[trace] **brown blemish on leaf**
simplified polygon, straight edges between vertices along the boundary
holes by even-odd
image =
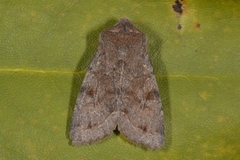
[[[195,25],[196,28],[200,28],[201,26],[201,24],[197,22]]]
[[[177,15],[178,23],[177,29],[180,30],[182,29],[182,25],[180,24],[179,23],[180,20],[179,20],[184,10],[184,6],[183,3],[186,3],[182,0],[175,0],[175,4],[172,5],[173,10],[176,12],[178,16]]]
[[[178,28],[177,26],[178,30],[179,30],[183,29],[182,28],[181,24],[178,24]]]
[[[174,5],[172,5],[173,10],[181,15],[183,13],[182,2],[184,0],[176,0]]]

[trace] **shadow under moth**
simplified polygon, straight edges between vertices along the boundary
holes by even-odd
[[[70,136],[73,145],[81,145],[93,143],[99,141],[112,134],[114,129],[118,129],[129,141],[150,149],[159,149],[162,145],[164,141],[164,129],[162,105],[158,88],[153,70],[147,51],[147,37],[132,25],[129,19],[123,18],[113,27],[101,33],[98,48],[83,81],[80,91],[77,98],[72,120],[70,132]]]

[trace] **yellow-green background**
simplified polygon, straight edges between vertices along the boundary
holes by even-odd
[[[60,159],[64,160],[69,159],[131,159],[138,160],[167,159],[172,160],[179,159],[240,159],[240,6],[240,1],[234,0],[204,0],[200,1],[194,0],[184,1],[184,13],[179,17],[172,9],[175,0],[153,0],[147,1],[137,0],[0,0],[0,160],[19,159]],[[85,146],[75,147],[71,146],[68,135],[73,107],[86,70],[98,45],[98,38],[100,33],[116,23],[120,17],[128,17],[144,33],[148,36],[148,51],[153,64],[162,98],[165,117],[165,145],[158,151],[149,151],[129,143],[122,135],[114,134],[100,143]],[[183,29],[177,30],[178,22],[182,25]]]

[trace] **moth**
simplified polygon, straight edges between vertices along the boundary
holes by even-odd
[[[147,51],[147,37],[142,33],[127,19],[123,18],[113,27],[101,33],[99,40],[99,46],[85,76],[77,98],[73,114],[70,132],[70,136],[73,145],[81,145],[93,143],[99,141],[112,134],[113,130],[118,129],[129,141],[150,149],[158,149],[163,145],[164,139],[164,127],[162,105],[159,91],[153,69]]]

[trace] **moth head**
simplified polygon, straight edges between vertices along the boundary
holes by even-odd
[[[136,28],[135,28],[130,20],[126,18],[122,18],[115,26],[110,29],[111,32],[121,32],[132,33],[130,32],[136,33],[140,33],[140,31]]]
[[[129,46],[136,45],[134,46],[145,44],[145,39],[146,36],[142,33],[135,27],[134,26],[129,19],[125,18],[122,18],[115,26],[103,32],[102,33],[100,37],[100,42],[104,44],[111,44],[111,46],[116,46],[120,52],[121,53],[127,53]],[[120,47],[120,51],[119,49]]]

